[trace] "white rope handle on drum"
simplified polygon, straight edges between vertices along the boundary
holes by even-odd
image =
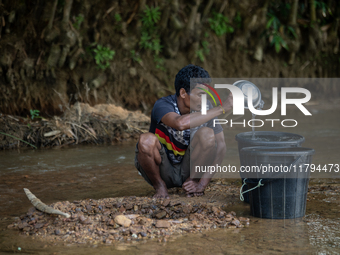
[[[262,179],[260,179],[257,185],[257,186],[254,187],[243,192],[242,191],[243,188],[246,184],[245,180],[246,182],[247,178],[246,177],[243,181],[243,184],[240,190],[240,200],[243,201],[244,201],[244,199],[243,194],[244,194],[255,189],[259,187],[263,186],[265,185],[261,183]]]

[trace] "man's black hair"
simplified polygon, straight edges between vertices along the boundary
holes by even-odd
[[[210,83],[211,80],[209,74],[206,70],[199,66],[198,66],[190,64],[181,69],[177,74],[175,80],[176,97],[180,95],[180,88],[184,88],[187,93],[191,93],[190,92],[197,84],[198,83]],[[190,79],[192,78],[196,78],[197,82],[192,82],[190,85]]]

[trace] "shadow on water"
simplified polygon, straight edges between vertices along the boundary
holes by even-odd
[[[25,254],[177,254],[259,254],[285,253],[290,254],[338,254],[340,250],[340,179],[311,179],[308,197],[306,216],[298,219],[282,220],[272,220],[250,217],[249,205],[241,202],[227,209],[234,210],[238,216],[245,216],[251,219],[249,227],[237,229],[218,229],[206,231],[202,233],[169,238],[167,242],[158,243],[158,240],[136,241],[111,245],[76,245],[65,243],[58,243],[51,246],[32,238],[19,235],[17,231],[7,230],[6,226],[14,222],[14,218],[26,213],[31,206],[24,193],[23,188],[28,188],[39,198],[47,204],[66,200],[70,201],[89,198],[98,199],[107,197],[130,196],[148,196],[153,194],[153,190],[137,173],[134,166],[134,144],[110,146],[80,146],[63,149],[15,151],[8,151],[0,152],[1,171],[0,180],[0,254],[19,252]],[[334,123],[334,111],[330,110],[315,112],[315,117],[308,119],[300,116],[302,120],[293,132],[304,136],[306,140],[303,146],[317,149],[313,160],[314,164],[340,163],[338,157],[340,137],[339,120]],[[237,133],[250,131],[236,128],[225,130],[228,151],[227,159],[230,164],[239,166],[237,144],[234,138]],[[276,127],[273,131],[288,131]]]

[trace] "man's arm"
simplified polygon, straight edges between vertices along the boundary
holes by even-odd
[[[176,129],[177,130],[181,131],[195,127],[199,126],[218,116],[223,113],[223,111],[221,107],[215,107],[209,110],[208,110],[206,115],[203,115],[199,112],[197,112],[189,114],[180,115],[176,113],[172,112],[170,112],[164,115],[161,120],[164,124],[171,127]],[[232,104],[233,100],[231,92],[225,102],[224,101],[223,108],[225,112],[226,112],[232,109]]]

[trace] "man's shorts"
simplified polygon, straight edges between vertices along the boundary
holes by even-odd
[[[168,188],[177,187],[181,187],[185,181],[190,175],[190,145],[189,145],[183,158],[181,163],[172,165],[168,158],[163,144],[161,144],[162,148],[159,150],[160,154],[162,160],[159,166],[160,171],[160,175],[162,179],[165,183]],[[139,172],[148,183],[153,186],[152,183],[141,166],[138,161],[138,144],[137,142],[135,152],[135,165]]]

